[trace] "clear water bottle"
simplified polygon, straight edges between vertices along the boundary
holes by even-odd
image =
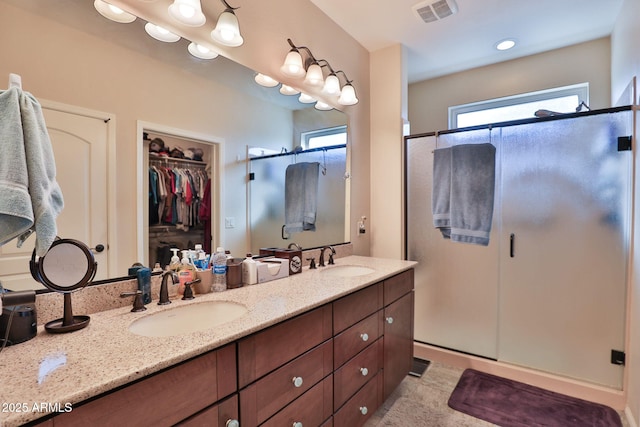
[[[221,292],[227,290],[226,278],[227,260],[225,252],[222,247],[218,247],[212,258],[212,268],[213,272],[212,291],[215,292]]]

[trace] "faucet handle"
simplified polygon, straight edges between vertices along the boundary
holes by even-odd
[[[191,285],[197,283],[201,281],[202,280],[198,278],[194,280],[186,282],[185,285],[184,296],[183,294],[182,300],[191,300],[195,298],[193,292]]]
[[[133,308],[132,308],[131,312],[139,312],[147,310],[144,304],[141,290],[137,290],[133,292],[124,292],[120,294],[120,297],[123,298],[134,296]]]
[[[307,261],[310,261],[310,264],[309,269],[316,269],[317,267],[316,268],[315,258],[311,257],[313,258],[306,258]]]
[[[335,263],[334,264],[334,260],[333,256],[334,254],[333,252],[329,254],[329,258],[328,263],[330,265],[334,265]]]

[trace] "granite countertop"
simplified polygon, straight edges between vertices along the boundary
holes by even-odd
[[[9,427],[19,425],[54,412],[69,410],[75,404],[253,333],[413,267],[416,262],[356,256],[335,259],[336,265],[358,265],[373,268],[374,273],[353,277],[336,277],[322,273],[335,266],[320,267],[315,270],[304,268],[302,273],[265,283],[214,293],[199,295],[192,301],[173,300],[171,305],[158,306],[155,299],[144,312],[132,313],[129,306],[92,314],[90,324],[82,330],[64,334],[49,334],[39,325],[37,337],[29,341],[5,348],[0,355],[0,405],[0,425]],[[216,300],[230,301],[246,305],[249,313],[237,319],[207,330],[170,337],[144,337],[129,332],[128,327],[135,320],[160,311],[174,309],[181,306]]]

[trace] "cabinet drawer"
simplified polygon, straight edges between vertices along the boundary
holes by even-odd
[[[382,368],[382,360],[383,340],[380,338],[345,364],[334,373],[334,407],[337,411],[348,399]]]
[[[384,305],[386,306],[414,289],[414,270],[411,269],[384,280]]]
[[[334,368],[336,369],[341,366],[351,358],[380,337],[383,329],[382,324],[383,314],[381,310],[359,322],[341,333],[334,338]]]
[[[179,427],[199,427],[203,426],[212,427],[226,427],[231,420],[239,421],[238,400],[238,395],[233,395],[233,396],[219,403],[208,408],[178,424]]]
[[[297,358],[244,389],[240,391],[241,415],[243,425],[258,425],[311,388],[332,372],[333,368],[333,341],[329,340]],[[293,381],[299,379],[299,383]]]
[[[373,378],[361,389],[339,410],[334,415],[334,427],[356,427],[361,426],[374,414],[376,410],[382,403],[382,389],[381,374],[378,374]]]
[[[283,365],[303,353],[331,338],[332,334],[332,307],[330,303],[312,311],[281,323],[243,339],[238,342],[238,382],[241,389],[259,378]]]
[[[299,421],[304,426],[319,426],[331,417],[333,410],[333,377],[331,374],[321,382],[317,384],[263,424],[263,426],[270,427],[292,426]],[[251,427],[251,425],[245,424],[243,419],[243,427]]]
[[[235,390],[236,355],[234,343],[218,350],[202,355],[98,398],[76,407],[71,412],[59,415],[54,418],[54,425],[59,426],[126,425],[161,425],[174,424],[206,408]]]
[[[379,310],[382,306],[382,282],[368,287],[333,302],[334,318],[333,322],[334,334],[338,333],[353,325],[367,316]]]

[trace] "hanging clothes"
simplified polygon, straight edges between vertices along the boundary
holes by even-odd
[[[149,168],[149,225],[167,224],[174,225],[181,230],[188,231],[192,227],[203,224],[199,217],[199,211],[201,203],[206,194],[206,183],[209,178],[207,173],[203,168],[191,167],[168,167],[167,165],[151,164]]]

